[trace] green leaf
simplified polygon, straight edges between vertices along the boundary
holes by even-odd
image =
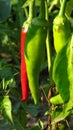
[[[44,125],[42,121],[39,119],[38,122],[40,128],[43,129],[44,129]]]
[[[5,21],[8,17],[11,11],[11,0],[0,0],[0,22],[1,22]]]
[[[66,119],[66,117],[70,116],[73,108],[73,102],[71,101],[70,101],[64,105],[60,107],[58,107],[53,111],[52,116],[52,123],[56,123],[61,121],[65,119]]]
[[[26,126],[27,121],[26,112],[22,109],[18,109],[16,113],[17,114],[12,115],[16,117],[16,120],[14,117],[14,123],[19,122],[20,122],[21,125],[24,129]],[[17,128],[17,125],[16,126]]]
[[[41,130],[38,126],[34,126],[29,129],[31,130]]]
[[[47,61],[44,61],[42,65],[41,66],[41,71],[40,69],[41,72],[46,69],[48,65]]]
[[[16,115],[13,115],[14,122],[16,130],[25,130],[27,129],[23,127],[20,121]]]
[[[7,119],[2,117],[1,119],[0,117],[0,130],[15,130],[13,125],[10,123],[9,123]]]
[[[11,67],[6,61],[1,60],[0,63],[0,78],[3,79],[4,78],[8,80],[9,79],[13,78],[13,75]]]
[[[73,9],[73,0],[69,0],[67,3],[66,9],[66,13],[69,18]]]
[[[53,112],[52,117],[52,124],[55,123],[59,122],[63,120],[69,115],[69,111],[64,111],[66,110],[62,108],[58,108]]]
[[[29,104],[27,108],[28,113],[29,113],[34,116],[38,116],[37,115],[39,112],[38,108],[39,110],[39,105],[35,105]]]
[[[1,111],[2,100],[3,100],[3,96],[0,96],[0,109]]]
[[[44,115],[47,116],[52,113],[51,112],[50,110],[49,110],[47,110]]]
[[[18,0],[12,0],[12,5],[14,5],[18,3]]]
[[[1,79],[5,78],[6,79],[11,79],[13,77],[11,69],[7,67],[5,68],[4,66],[1,71],[0,69],[0,75]]]

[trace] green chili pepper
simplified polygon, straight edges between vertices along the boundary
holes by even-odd
[[[71,36],[71,31],[70,24],[68,20],[65,15],[66,2],[68,1],[64,0],[63,0],[61,4],[61,7],[59,13],[56,17],[53,22],[53,30],[54,44],[55,49],[57,53],[62,49],[63,49],[64,46],[69,43],[69,39]],[[64,102],[60,94],[56,96],[51,98],[50,101],[51,103],[55,105],[64,104]]]
[[[7,95],[5,96],[4,97],[2,103],[3,114],[4,116],[5,117],[10,121],[13,123],[12,112],[11,114],[12,110],[12,107],[11,100],[10,100],[8,95]]]
[[[65,15],[65,11],[66,5],[67,0],[63,0],[62,5],[61,3],[61,7],[59,13],[56,17],[53,22],[53,30],[54,44],[55,49],[57,53],[67,44],[68,39],[71,35],[71,31],[70,24],[68,20]]]
[[[50,103],[52,103],[54,105],[59,105],[64,104],[64,102],[61,96],[59,95],[61,94],[59,94],[51,98],[50,99]]]
[[[24,52],[26,64],[27,73],[29,85],[30,90],[35,104],[39,103],[40,96],[38,95],[40,95],[39,92],[39,80],[40,68],[44,58],[45,50],[45,43],[47,32],[46,24],[47,22],[46,23],[45,18],[43,18],[42,19],[41,14],[39,18],[34,18],[31,23],[28,29],[28,30],[25,43],[25,47]],[[44,3],[44,1],[41,2]]]

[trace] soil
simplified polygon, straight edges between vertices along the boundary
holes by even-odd
[[[44,116],[45,111],[49,109],[48,108],[47,104],[42,104],[39,111],[37,116],[35,117],[29,114],[27,114],[27,122],[26,129],[28,130],[32,127],[30,126],[37,126],[38,125],[38,121],[39,119],[43,122],[44,126],[45,127],[43,128],[47,128],[48,124],[48,117],[46,116]],[[46,130],[47,130],[48,129],[46,129]]]
[[[46,117],[42,117],[42,116],[38,118],[33,117],[30,115],[28,115],[27,118],[28,118],[28,122],[26,126],[26,130],[31,130],[29,129],[33,126],[37,126],[39,124],[37,123],[39,118],[43,121],[44,125],[44,129],[42,130],[50,130],[48,124],[48,118]],[[73,119],[71,118],[68,125],[70,125],[64,129],[61,130],[73,130]],[[60,130],[58,129],[56,129],[56,130]],[[52,130],[53,130],[53,129],[52,128]],[[54,129],[54,130],[55,130],[55,129]]]
[[[48,108],[47,104],[42,104],[39,111],[38,115],[35,117],[30,114],[27,114],[27,119],[26,130],[31,130],[29,129],[33,126],[37,126],[38,125],[38,121],[39,119],[43,122],[44,126],[44,129],[42,130],[50,130],[48,124],[49,119],[48,121],[49,118],[46,116],[44,116],[45,111],[49,109]],[[69,124],[69,129],[68,127],[65,129],[61,129],[64,130],[73,130],[73,118],[70,118],[69,122],[68,126]],[[2,127],[0,125],[0,130],[9,130],[6,128],[4,127],[6,126]],[[53,130],[53,129],[52,128],[52,130]],[[55,130],[55,129],[54,128],[54,130]],[[59,129],[58,128],[58,130],[59,130]]]
[[[70,117],[69,122],[66,122],[67,127],[63,129],[58,129],[60,128],[54,129],[50,129],[49,125],[50,127],[49,123],[50,125],[50,116],[44,116],[44,114],[49,108],[46,101],[46,104],[45,101],[42,103],[41,103],[39,111],[37,116],[36,117],[30,114],[27,114],[27,121],[26,130],[31,130],[29,129],[33,126],[38,126],[38,122],[39,118],[43,123],[44,125],[44,129],[42,130],[73,130],[73,118],[71,118]],[[52,92],[56,89],[51,90],[53,89],[51,89],[48,94],[50,96],[54,93]],[[51,87],[54,88],[54,87],[55,86]],[[48,98],[50,98],[49,96]]]
[[[27,116],[28,121],[27,119],[27,121],[26,130],[30,130],[31,126],[37,126],[38,124],[38,120],[41,119],[43,121],[44,125],[44,129],[42,130],[50,130],[49,127],[48,123],[49,125],[49,117],[45,116],[44,115],[45,110],[46,112],[46,108],[48,111],[48,106],[43,104],[42,103],[38,116],[36,117],[33,116],[29,114]],[[64,129],[61,130],[73,130],[73,118],[70,118],[69,122],[67,122],[67,127]],[[56,129],[56,130],[60,130],[58,129]],[[43,109],[42,110],[42,108],[43,108]],[[41,114],[40,115],[40,113],[41,113]],[[53,129],[52,128],[52,130],[53,130]],[[54,129],[54,130],[55,130],[55,129]]]

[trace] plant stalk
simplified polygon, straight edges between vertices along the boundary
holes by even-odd
[[[27,8],[24,8],[26,18],[28,18],[29,15],[28,12]]]
[[[61,7],[59,13],[60,17],[61,16],[65,15],[65,12],[67,0],[63,0],[62,4],[61,2]]]
[[[34,8],[35,2],[36,1],[32,0],[29,5],[29,18],[27,18],[31,21],[34,16]]]
[[[45,0],[41,0],[40,7],[40,18],[45,19]]]
[[[50,40],[49,27],[47,31],[46,45],[47,52],[48,66],[49,78],[50,86],[52,83],[52,55],[51,44]],[[46,20],[49,21],[48,16],[48,11],[47,0],[45,0],[45,4],[46,12]]]

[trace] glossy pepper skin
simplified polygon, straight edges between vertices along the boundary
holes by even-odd
[[[45,42],[47,33],[46,29],[47,30],[45,26],[38,25],[37,23],[39,23],[38,19],[35,25],[32,21],[31,23],[28,29],[28,30],[25,43],[24,54],[26,63],[27,73],[29,85],[30,91],[31,93],[35,104],[39,103],[40,96],[38,95],[40,95],[39,92],[39,80],[40,68],[44,58],[45,50]]]
[[[34,13],[34,0],[32,0],[29,4],[29,8],[28,6],[29,10],[29,15],[27,20],[25,21],[24,21],[21,33],[21,79],[22,93],[22,97],[21,101],[26,101],[28,97],[29,92],[29,88],[27,75],[26,66],[25,56],[24,55],[25,43],[28,30],[28,28],[31,22],[34,15],[33,11]]]
[[[55,96],[50,99],[50,103],[52,103],[54,105],[59,105],[64,104],[64,102],[61,96],[59,95],[61,94],[59,94]]]
[[[69,22],[65,16],[59,16],[59,15],[54,19],[53,26],[53,32],[54,42],[54,46],[57,53],[66,45],[71,34],[71,31]]]
[[[27,100],[29,91],[28,82],[27,74],[26,70],[26,66],[24,54],[24,48],[26,36],[27,30],[24,28],[22,28],[21,33],[21,40],[20,47],[21,57],[21,61],[20,72],[21,80],[22,94],[22,99],[21,100],[22,102]]]
[[[55,49],[57,53],[68,43],[68,40],[71,35],[71,31],[70,24],[68,20],[65,15],[65,11],[67,0],[63,0],[61,4],[60,10],[58,14],[55,18],[53,22],[53,31],[54,45]]]

